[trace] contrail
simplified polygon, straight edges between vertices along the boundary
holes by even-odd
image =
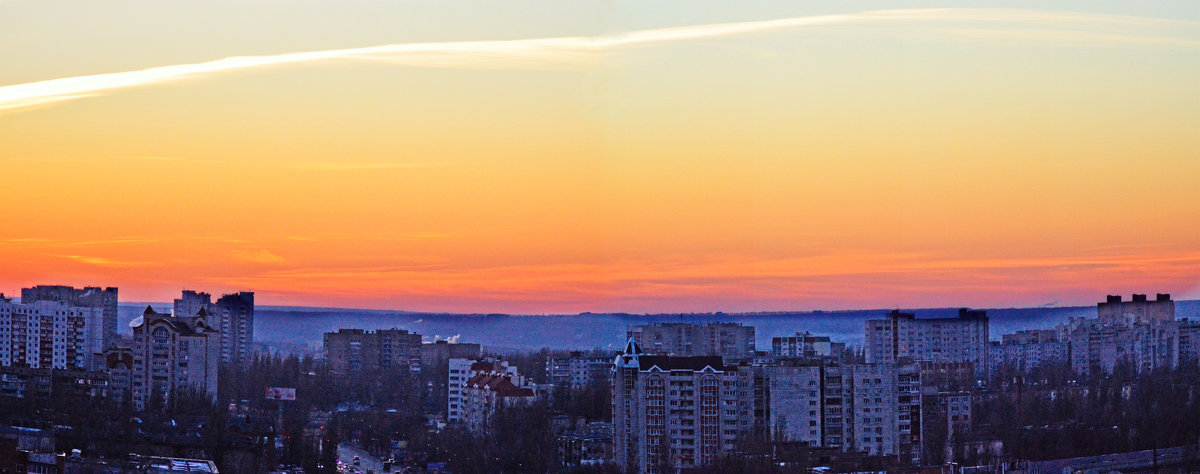
[[[903,26],[906,30],[921,30],[978,37],[985,36],[1043,41],[1075,41],[1085,43],[1120,43],[1140,45],[1167,45],[1190,48],[1200,47],[1198,40],[1162,35],[1162,31],[1182,28],[1194,34],[1199,23],[1193,22],[1137,17],[1080,13],[990,9],[912,9],[908,10],[883,10],[732,23],[689,26],[635,31],[612,36],[590,37],[582,36],[509,40],[413,43],[268,55],[229,57],[206,62],[155,67],[141,70],[54,79],[0,87],[0,110],[21,108],[88,97],[110,91],[251,68],[332,60],[366,60],[387,61],[415,67],[462,68],[515,68],[532,66],[573,65],[595,62],[600,53],[619,48],[807,27],[871,25]],[[949,22],[965,23],[967,27],[951,28],[933,26]],[[1004,24],[1020,24],[1022,29],[1004,28]],[[1104,31],[1080,31],[1080,27],[1098,28]],[[1153,34],[1140,34],[1137,30],[1151,30]]]

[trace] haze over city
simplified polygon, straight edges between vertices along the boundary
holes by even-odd
[[[1200,11],[1192,2],[959,2],[952,8],[929,2],[765,2],[296,2],[0,1],[0,58],[19,67],[0,68],[0,140],[6,180],[0,191],[10,225],[0,229],[0,289],[47,283],[120,286],[122,301],[169,301],[182,288],[256,291],[260,304],[467,312],[557,313],[587,311],[655,312],[1092,305],[1098,295],[1157,290],[1188,299],[1200,297],[1200,156]]]

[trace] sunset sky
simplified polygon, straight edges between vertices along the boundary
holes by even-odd
[[[1200,2],[960,2],[748,1],[378,1],[344,0],[106,1],[0,0],[0,208],[0,291],[10,295],[31,284],[119,286],[122,301],[170,301],[182,289],[258,292],[258,303],[432,311],[551,313],[587,311],[744,311],[956,306],[988,307],[1093,304],[1107,294],[1171,292],[1177,299],[1200,298]]]

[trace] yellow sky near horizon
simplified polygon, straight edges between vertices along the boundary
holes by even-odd
[[[532,19],[524,37],[516,26],[495,35],[400,31],[394,41],[438,41],[603,36],[547,52],[390,53],[231,70],[95,92],[89,97],[0,110],[1,197],[8,223],[0,233],[0,292],[35,284],[117,285],[124,301],[170,300],[181,288],[258,291],[261,303],[446,311],[689,311],[1091,304],[1106,293],[1161,292],[1200,296],[1200,23],[1031,11],[994,12],[964,9],[945,12],[914,9],[880,16],[852,16],[830,25],[785,27],[732,34],[685,30],[689,37],[624,44],[622,39],[680,34],[669,21],[626,32],[578,19],[559,27]],[[201,43],[182,43],[177,61],[166,51],[137,52],[132,59],[29,68],[0,75],[0,103],[7,87],[35,81],[208,61],[231,55],[229,38],[215,38],[208,57]],[[391,44],[370,27],[361,39],[304,37],[289,51],[278,37],[245,44],[245,56]],[[15,58],[21,33],[0,37],[0,59]]]

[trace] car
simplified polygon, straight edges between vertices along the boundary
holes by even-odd
[[[353,465],[357,466],[361,465],[361,460],[359,456],[354,456],[353,461],[352,459]]]

